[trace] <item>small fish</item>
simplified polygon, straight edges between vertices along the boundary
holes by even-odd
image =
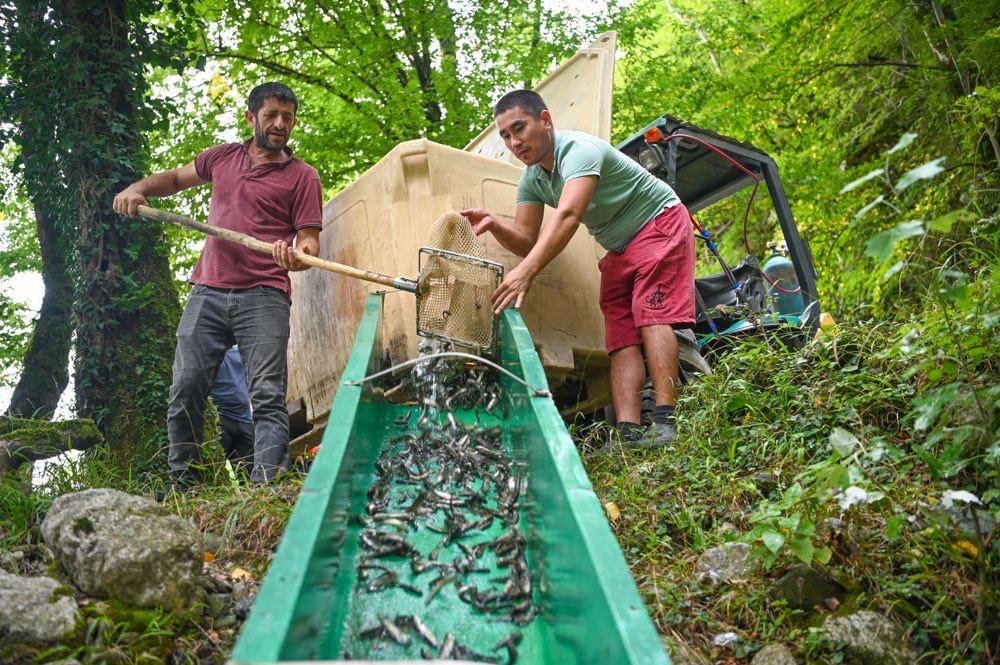
[[[451,633],[447,633],[442,643],[437,657],[442,660],[450,658],[454,652],[455,646],[455,638]]]
[[[411,622],[414,628],[421,637],[433,648],[439,648],[439,644],[438,640],[429,627],[416,615],[411,615]]]
[[[455,580],[455,575],[442,575],[430,583],[429,588],[429,594],[425,601],[425,605],[429,605],[435,596],[448,584]]]
[[[520,642],[522,638],[522,634],[518,632],[513,632],[502,639],[493,647],[492,651],[497,651],[502,648],[506,648],[508,655],[508,663],[513,663],[517,658],[518,653],[516,647]]]
[[[366,590],[367,592],[372,593],[396,586],[398,582],[398,577],[393,571],[387,571],[371,582],[367,585]]]
[[[382,524],[396,528],[400,533],[405,533],[409,530],[410,526],[408,523],[398,519],[392,518],[386,518],[388,519],[382,520]]]
[[[409,635],[405,634],[395,623],[383,615],[379,614],[378,618],[382,626],[386,631],[392,640],[403,646],[408,646],[412,641]]]

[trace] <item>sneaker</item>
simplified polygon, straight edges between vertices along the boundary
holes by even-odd
[[[642,438],[645,435],[647,427],[633,423],[619,423],[608,430],[607,435],[598,449],[604,451],[634,445],[635,441]]]
[[[667,423],[655,423],[650,426],[645,436],[635,441],[633,445],[640,448],[654,448],[666,446],[673,442],[677,437],[676,425],[674,420],[670,419]]]

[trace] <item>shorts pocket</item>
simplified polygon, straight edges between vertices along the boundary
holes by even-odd
[[[672,238],[675,232],[674,215],[673,209],[668,209],[659,214],[652,222],[657,232],[662,236],[668,238]]]

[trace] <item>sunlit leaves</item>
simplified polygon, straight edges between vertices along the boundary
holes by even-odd
[[[860,443],[857,437],[850,432],[840,427],[836,427],[830,432],[829,440],[832,448],[842,457],[848,457]]]
[[[845,185],[840,191],[841,194],[852,191],[861,185],[885,173],[885,169],[881,168],[878,168],[871,171],[865,175]]]
[[[854,219],[857,220],[863,217],[873,209],[885,201],[885,197],[883,195],[879,195],[872,201],[857,211],[854,216]]]
[[[906,148],[913,143],[913,142],[919,135],[915,133],[907,132],[902,135],[898,141],[893,147],[886,151],[887,155],[895,153]]]
[[[939,417],[943,409],[958,398],[958,383],[951,383],[940,387],[929,390],[914,400],[914,412],[916,416],[914,427],[918,430],[925,430],[933,426]]]
[[[896,191],[900,191],[904,190],[919,180],[930,179],[943,172],[944,168],[940,165],[945,162],[946,157],[940,157],[908,171],[901,177],[894,187]]]
[[[918,219],[914,221],[904,222],[874,236],[867,242],[865,254],[875,258],[881,262],[890,258],[894,250],[896,243],[907,238],[922,235],[924,231],[924,223]]]

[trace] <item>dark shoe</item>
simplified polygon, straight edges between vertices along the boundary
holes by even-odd
[[[608,437],[600,447],[603,452],[615,448],[632,446],[637,439],[642,438],[646,431],[646,427],[635,423],[623,422],[617,424],[609,430]]]
[[[640,439],[635,441],[633,445],[640,448],[652,448],[665,447],[672,443],[677,437],[676,425],[674,420],[670,419],[665,423],[655,423],[650,426],[645,436]]]

